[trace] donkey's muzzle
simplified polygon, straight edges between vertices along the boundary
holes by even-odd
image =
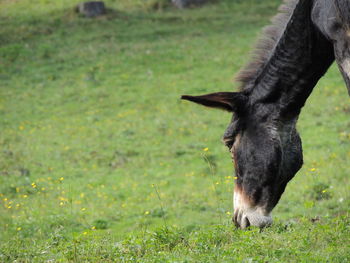
[[[249,227],[250,226],[255,226],[261,228],[267,227],[271,225],[273,220],[271,216],[269,215],[262,215],[257,211],[250,211],[248,212],[240,210],[235,210],[232,220],[236,227],[239,228],[244,229]]]
[[[262,207],[256,205],[252,205],[239,188],[236,188],[234,194],[234,215],[232,220],[237,227],[242,229],[246,228],[250,226],[256,226],[262,228],[272,225],[272,218],[269,212]]]

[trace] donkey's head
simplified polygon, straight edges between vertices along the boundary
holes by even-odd
[[[273,112],[267,107],[256,104],[254,105],[250,104],[249,96],[241,92],[221,92],[200,96],[182,96],[183,99],[198,103],[206,106],[223,109],[233,113],[233,117],[222,139],[231,152],[236,172],[234,194],[234,215],[233,220],[237,227],[245,228],[251,225],[262,227],[268,226],[272,223],[271,212],[279,200],[288,182],[300,168],[302,164],[302,158],[301,141],[295,129],[295,120],[280,123]]]

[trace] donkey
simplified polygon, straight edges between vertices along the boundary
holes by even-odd
[[[272,20],[272,25],[267,27],[264,31],[263,38],[259,41],[255,57],[238,75],[238,80],[241,84],[239,92],[221,92],[198,96],[184,95],[180,98],[210,107],[222,109],[233,113],[232,119],[223,136],[223,141],[231,152],[236,172],[233,201],[234,205],[233,223],[243,229],[252,225],[262,228],[272,224],[271,212],[278,202],[288,183],[302,166],[303,160],[301,139],[296,129],[296,124],[301,110],[319,79],[324,75],[335,59],[350,93],[350,0],[288,0],[279,8],[280,13]]]

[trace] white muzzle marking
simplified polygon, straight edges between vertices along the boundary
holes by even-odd
[[[239,227],[243,229],[251,225],[256,226],[262,228],[268,226],[272,224],[272,219],[271,214],[261,207],[257,206],[251,206],[246,198],[243,196],[241,191],[237,191],[235,187],[233,199],[234,207],[234,223]]]

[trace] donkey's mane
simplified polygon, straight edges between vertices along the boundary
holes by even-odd
[[[278,9],[279,13],[271,19],[272,24],[264,28],[262,34],[260,38],[257,42],[255,50],[252,55],[252,59],[238,74],[236,78],[241,84],[240,89],[245,90],[251,88],[249,84],[254,82],[258,78],[264,67],[268,62],[285,29],[288,23],[299,0],[284,0],[284,2]]]

